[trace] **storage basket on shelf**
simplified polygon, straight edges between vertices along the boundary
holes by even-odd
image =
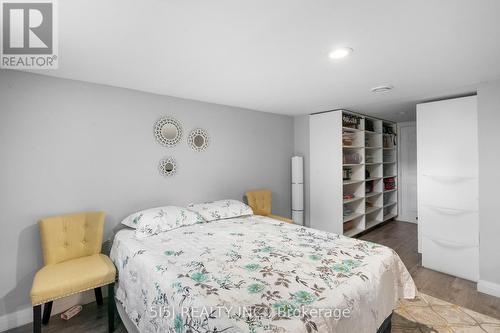
[[[344,146],[353,146],[355,141],[355,133],[346,131],[343,131],[342,136],[343,147]]]
[[[395,177],[391,177],[389,178],[385,178],[384,181],[384,190],[389,191],[387,190],[392,190],[396,188],[396,184]]]
[[[355,129],[359,129],[360,121],[361,123],[361,118],[358,116],[353,115],[349,114],[343,114],[342,119],[343,127],[346,127]]]
[[[350,220],[352,221],[348,221],[343,224],[343,231],[345,232],[350,230],[354,228],[354,221]]]
[[[352,174],[352,168],[343,168],[343,180],[351,180]]]
[[[344,151],[343,154],[343,163],[346,164],[358,164],[362,163],[362,155],[355,151]]]

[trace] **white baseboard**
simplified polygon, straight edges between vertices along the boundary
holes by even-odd
[[[12,313],[6,314],[0,317],[0,333],[10,329],[25,325],[32,322],[32,308],[30,307],[28,308],[22,309]]]
[[[483,280],[479,280],[477,284],[477,287],[478,291],[487,294],[498,297],[500,297],[500,284],[498,284]]]
[[[417,224],[417,220],[414,216],[398,215],[396,219],[398,221],[408,222]]]
[[[31,306],[11,313],[0,316],[0,332],[4,332],[4,331],[31,323],[33,318],[33,311]],[[90,290],[82,293],[73,295],[54,301],[52,311],[52,315],[58,314],[75,305],[80,304],[82,305],[91,303],[95,301],[94,291]],[[102,287],[103,298],[107,296],[107,287]]]

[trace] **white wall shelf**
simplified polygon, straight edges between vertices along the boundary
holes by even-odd
[[[310,223],[312,227],[352,237],[397,215],[397,195],[393,194],[397,192],[397,152],[395,138],[397,127],[394,123],[342,110],[310,115],[310,166],[311,170],[310,199]],[[349,117],[347,127],[343,121],[344,116]],[[344,195],[355,196],[349,199],[343,199]],[[386,186],[396,188],[385,191]]]

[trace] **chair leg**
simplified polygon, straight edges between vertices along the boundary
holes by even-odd
[[[116,307],[114,293],[114,283],[112,283],[108,285],[108,332],[111,333],[114,331],[115,321],[115,315]]]
[[[44,304],[43,316],[42,323],[43,325],[47,325],[48,324],[50,319],[53,302],[54,301],[50,301],[50,302]]]
[[[98,305],[100,306],[103,305],[103,301],[102,292],[100,287],[96,288],[94,290],[97,306]]]
[[[41,328],[42,323],[41,316],[41,305],[38,305],[33,307],[33,333],[41,333],[42,331],[42,326]]]

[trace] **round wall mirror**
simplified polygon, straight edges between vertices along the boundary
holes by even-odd
[[[170,147],[175,145],[181,140],[182,134],[182,127],[180,123],[175,119],[170,117],[162,118],[156,122],[154,130],[157,141],[164,146]]]
[[[201,152],[207,149],[209,142],[209,138],[208,134],[205,129],[198,128],[191,131],[188,137],[188,144],[193,150]]]
[[[176,171],[177,167],[175,159],[172,157],[168,157],[163,159],[159,162],[159,170],[161,175],[166,177],[174,175]]]
[[[168,123],[169,124],[166,124],[161,128],[161,132],[163,136],[164,137],[168,140],[174,140],[178,134],[177,128],[172,124]]]

